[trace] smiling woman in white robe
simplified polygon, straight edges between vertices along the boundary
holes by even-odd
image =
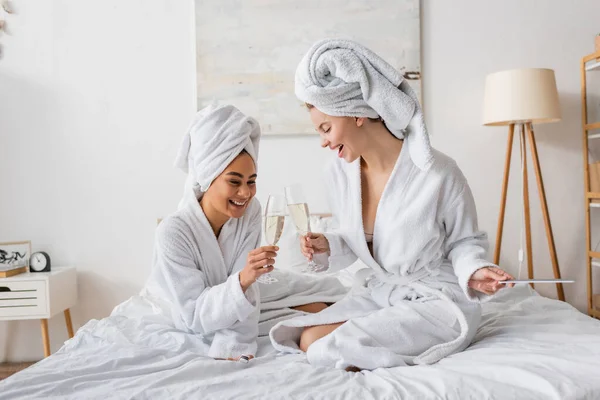
[[[259,247],[261,234],[261,206],[254,197],[256,192],[256,165],[260,132],[258,123],[232,106],[211,105],[199,112],[183,142],[176,164],[190,175],[179,210],[161,222],[156,233],[153,269],[144,289],[145,294],[167,309],[176,327],[187,332],[200,334],[207,348],[206,355],[216,358],[237,358],[243,355],[256,355],[260,293],[254,283],[259,276],[272,270],[277,248],[273,246]]]
[[[325,234],[312,234],[301,239],[302,250],[308,257],[324,255],[330,270],[345,268],[359,258],[369,267],[356,273],[357,284],[353,291],[341,301],[315,315],[307,315],[279,323],[270,332],[272,342],[279,351],[294,352],[306,351],[310,364],[351,370],[433,363],[468,346],[475,334],[480,320],[479,302],[500,289],[499,281],[512,277],[486,260],[487,236],[478,229],[474,200],[466,180],[455,162],[447,156],[431,148],[420,106],[412,90],[397,71],[371,51],[353,42],[342,40],[325,40],[315,44],[301,62],[296,73],[296,94],[309,107],[311,120],[322,138],[322,146],[337,152],[338,157],[326,171],[331,207],[339,229]]]

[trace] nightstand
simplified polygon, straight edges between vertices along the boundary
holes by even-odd
[[[7,278],[0,278],[0,321],[7,320],[18,320],[37,319],[41,320],[41,326],[45,357],[50,356],[50,345],[48,329],[48,319],[59,313],[64,312],[69,339],[74,336],[70,312],[70,308],[77,303],[77,284],[76,269],[72,267],[54,267],[51,272],[43,273],[25,273]]]

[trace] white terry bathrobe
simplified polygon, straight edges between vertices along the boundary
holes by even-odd
[[[331,270],[346,268],[359,257],[369,268],[357,272],[357,285],[343,300],[317,314],[304,316],[278,323],[270,332],[272,342],[279,351],[299,353],[298,342],[303,327],[347,321],[330,334],[314,342],[308,349],[307,358],[311,364],[339,368],[353,366],[363,369],[433,363],[468,346],[475,334],[480,320],[479,301],[487,297],[468,288],[468,279],[478,268],[494,265],[485,259],[487,248],[487,236],[478,230],[474,200],[465,178],[454,161],[431,148],[418,101],[409,86],[395,70],[376,55],[358,44],[342,40],[326,40],[316,44],[299,65],[296,75],[296,94],[328,115],[382,117],[389,130],[405,142],[378,205],[373,235],[373,255],[368,251],[362,219],[360,159],[350,164],[337,158],[327,170],[330,201],[338,229],[326,234],[331,250],[328,262]]]
[[[242,354],[256,354],[260,297],[257,285],[251,285],[244,294],[239,283],[239,271],[244,267],[247,255],[250,251],[260,246],[261,208],[258,200],[252,199],[244,215],[238,219],[230,219],[223,227],[217,239],[198,201],[213,181],[244,148],[256,162],[258,153],[260,130],[258,123],[232,106],[220,106],[212,105],[199,112],[184,139],[176,164],[190,174],[179,210],[162,221],[157,229],[153,267],[143,293],[170,313],[176,327],[187,332],[197,333],[202,336],[208,356],[218,358],[238,357]]]

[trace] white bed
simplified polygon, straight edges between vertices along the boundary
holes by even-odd
[[[273,352],[267,338],[261,338],[259,357],[246,365],[235,362],[213,360],[199,355],[193,349],[198,337],[169,329],[147,319],[143,325],[139,320],[115,317],[89,322],[55,354],[0,383],[0,399],[33,398],[53,399],[164,398],[233,399],[392,399],[400,398],[495,399],[600,399],[600,322],[584,315],[565,303],[541,297],[526,286],[522,285],[510,290],[505,290],[492,301],[483,306],[483,321],[473,344],[465,351],[447,358],[434,365],[373,370],[357,373],[316,368],[308,364],[303,355],[279,355]]]

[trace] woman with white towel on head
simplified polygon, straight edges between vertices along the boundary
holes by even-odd
[[[277,250],[275,246],[260,247],[261,229],[261,206],[254,197],[256,192],[256,165],[261,130],[257,121],[230,105],[223,106],[211,105],[198,112],[182,144],[175,165],[188,173],[185,192],[178,211],[163,220],[157,228],[153,267],[145,288],[145,294],[166,304],[170,311],[176,327],[185,331],[201,334],[208,348],[207,355],[216,358],[236,358],[255,355],[257,348],[258,323],[260,295],[257,287],[253,284],[259,276],[272,270]]]
[[[269,334],[277,350],[288,352],[306,352],[310,364],[353,370],[434,363],[451,354],[464,350],[474,337],[480,321],[480,302],[494,294],[511,276],[485,259],[488,245],[486,234],[478,230],[475,203],[467,182],[457,165],[451,158],[431,148],[422,112],[417,97],[399,72],[370,50],[350,40],[323,40],[315,44],[303,58],[296,71],[295,89],[297,97],[307,105],[312,123],[321,136],[321,146],[336,151],[337,157],[326,172],[331,206],[339,229],[325,234],[311,234],[301,239],[302,252],[309,258],[317,257],[332,270],[346,268],[359,258],[368,268],[356,272],[356,287],[341,301],[317,314],[300,317],[278,323]]]

